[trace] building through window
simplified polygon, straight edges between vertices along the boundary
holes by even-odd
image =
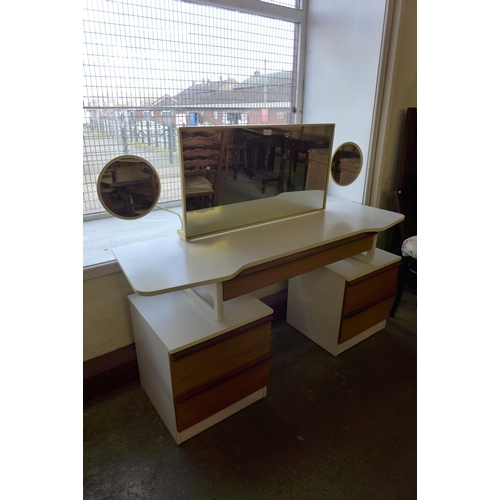
[[[299,23],[270,16],[266,11],[265,3],[300,9],[296,0],[269,0],[263,3],[263,15],[176,0],[84,0],[83,174],[83,213],[90,216],[104,211],[97,197],[96,184],[99,173],[106,163],[117,156],[128,154],[141,156],[154,165],[161,178],[161,202],[180,201],[180,184],[177,139],[177,127],[183,125],[270,124],[293,123],[296,93]]]

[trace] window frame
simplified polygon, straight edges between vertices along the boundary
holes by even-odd
[[[299,25],[298,36],[296,43],[297,53],[295,54],[297,82],[292,82],[292,86],[295,90],[295,94],[292,98],[292,105],[295,109],[296,119],[296,123],[303,123],[303,86],[305,74],[305,61],[307,30],[307,18],[308,4],[309,0],[295,0],[300,4],[300,8],[292,8],[264,2],[259,0],[179,0],[186,3],[193,3],[234,10],[245,13],[268,17],[289,22],[295,23]]]

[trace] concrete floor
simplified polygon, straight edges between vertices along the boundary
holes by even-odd
[[[417,345],[416,294],[406,290],[395,317],[389,319],[385,329],[337,357],[332,356],[281,320],[273,326],[271,374],[267,397],[177,447],[140,385],[135,383],[86,405],[84,409],[84,498],[99,500],[183,500],[223,500],[310,499],[401,500],[417,498]]]

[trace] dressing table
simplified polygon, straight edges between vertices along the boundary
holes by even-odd
[[[350,259],[354,272],[346,273],[344,264],[334,272],[342,274],[344,282],[359,276],[358,267],[368,280],[375,271],[389,280],[376,278],[368,282],[376,284],[365,307],[375,307],[377,324],[364,331],[352,328],[338,332],[334,342],[349,337],[348,348],[380,328],[395,280],[393,269],[398,265],[398,257],[380,260],[380,251],[376,248],[377,234],[403,221],[403,215],[339,199],[327,199],[325,190],[280,193],[273,198],[260,199],[187,213],[183,204],[183,226],[179,233],[126,245],[112,249],[117,261],[134,292],[129,298],[141,383],[143,387],[177,444],[181,443],[236,412],[266,396],[270,370],[272,310],[251,294],[273,284],[301,277],[330,265]],[[329,307],[328,300],[343,300],[342,297],[330,297],[327,289],[323,307]],[[311,126],[311,132],[324,133],[324,126]],[[360,312],[362,329],[367,327],[366,314]],[[298,325],[299,330],[308,336],[308,329]],[[333,139],[333,126],[325,127]],[[327,325],[325,336],[329,338],[331,325]],[[297,126],[289,126],[291,134],[296,133]],[[362,285],[354,288],[364,294]],[[377,306],[382,299],[384,310]]]
[[[113,253],[135,293],[130,299],[141,380],[143,387],[178,444],[265,396],[269,377],[270,341],[272,310],[250,295],[253,291],[357,255],[360,261],[370,261],[374,255],[377,234],[400,222],[402,215],[343,200],[333,200],[326,205],[326,210],[210,236],[187,242],[175,236],[154,239],[113,249]],[[185,363],[184,369],[176,370],[180,357]],[[205,379],[195,379],[198,373],[207,374]]]
[[[403,215],[345,200],[335,199],[328,202],[324,210],[213,235],[187,242],[176,236],[158,238],[114,248],[113,252],[128,281],[136,294],[149,296],[210,285],[221,287],[222,299],[228,300],[328,264],[366,252],[360,259],[369,260],[369,253],[374,251],[377,234],[397,224],[404,219]]]

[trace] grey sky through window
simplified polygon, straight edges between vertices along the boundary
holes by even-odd
[[[177,127],[186,124],[223,124],[292,123],[295,117],[292,111],[295,102],[299,23],[268,16],[177,0],[84,0],[83,21],[83,215],[100,213],[104,210],[98,200],[95,184],[100,171],[107,162],[119,155],[130,154],[141,156],[151,162],[159,172],[162,184],[161,203],[180,200],[180,184],[177,148]],[[281,7],[295,7],[296,0],[270,0],[266,2],[252,2],[265,6],[270,3]]]
[[[293,70],[295,25],[289,22],[208,6],[181,2],[177,0],[134,0],[126,1],[86,0],[84,11],[84,101],[86,105],[146,105],[166,94],[173,96],[194,83],[232,78],[240,82],[250,77],[258,70],[261,74]]]

